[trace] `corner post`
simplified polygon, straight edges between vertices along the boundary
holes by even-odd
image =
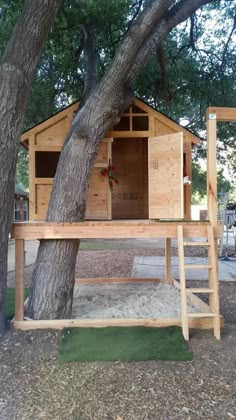
[[[171,238],[165,238],[165,278],[166,282],[169,282],[172,277],[171,274]]]
[[[216,125],[217,121],[216,118],[216,114],[211,113],[207,112],[207,190],[208,212],[208,218],[214,228],[217,226],[217,176],[216,155]]]
[[[18,321],[23,321],[24,319],[24,239],[16,239],[15,242],[15,320]]]

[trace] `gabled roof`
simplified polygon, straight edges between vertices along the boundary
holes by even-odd
[[[137,98],[136,97],[135,104],[138,106],[142,109],[150,114],[151,112],[157,118],[165,124],[168,125],[175,130],[177,130],[180,126],[184,133],[191,137],[191,139],[192,143],[197,144],[198,144],[200,140],[199,137],[188,129],[184,127],[171,118],[169,117],[165,114],[157,110],[152,106]]]
[[[23,145],[27,147],[29,137],[34,134],[40,131],[40,132],[48,128],[63,119],[67,116],[68,112],[73,113],[77,111],[79,107],[79,101],[77,101],[52,115],[48,118],[39,123],[23,132],[21,136],[21,141]],[[171,128],[175,131],[179,131],[180,126],[184,134],[186,134],[193,144],[199,144],[199,137],[186,128],[182,126],[178,123],[163,113],[157,110],[153,107],[142,100],[136,98],[134,104],[146,113],[153,116]]]

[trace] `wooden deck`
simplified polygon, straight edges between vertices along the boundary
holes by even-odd
[[[177,238],[177,226],[183,225],[189,237],[193,237],[206,236],[207,228],[211,222],[203,221],[166,221],[138,220],[113,220],[111,221],[88,221],[76,223],[48,223],[44,222],[16,223],[12,224],[12,237],[16,239],[23,239],[27,240],[34,239],[115,239],[150,238]],[[214,229],[215,238],[220,237],[220,225]]]

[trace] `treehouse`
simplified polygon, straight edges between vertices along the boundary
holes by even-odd
[[[123,114],[120,121],[102,141],[91,178],[87,206],[87,218],[95,220],[76,223],[50,223],[37,220],[45,218],[54,175],[64,139],[79,103],[74,104],[33,128],[24,133],[21,140],[29,148],[30,168],[30,218],[36,221],[28,223],[15,223],[12,227],[12,236],[15,240],[16,258],[15,279],[16,283],[15,300],[15,317],[12,323],[14,328],[22,329],[78,327],[93,327],[142,325],[148,327],[160,327],[174,325],[181,326],[185,340],[189,340],[189,329],[194,328],[213,329],[215,338],[220,339],[220,329],[224,323],[219,311],[219,286],[218,275],[217,242],[221,235],[222,228],[217,219],[217,176],[216,167],[217,123],[223,121],[236,121],[236,108],[208,108],[206,116],[207,124],[207,179],[208,221],[177,220],[181,218],[190,218],[191,186],[183,184],[183,175],[191,177],[191,148],[199,141],[194,135],[162,114],[137,99],[134,104]],[[128,318],[49,319],[31,320],[24,318],[24,241],[33,239],[46,240],[73,239],[125,239],[128,238],[165,238],[165,278],[111,278],[75,279],[75,284],[116,283],[134,283],[147,282],[166,283],[179,290],[181,297],[181,315],[177,318],[162,317]],[[187,264],[185,253],[186,247],[202,247],[208,250],[208,264]],[[208,287],[187,287],[187,272],[191,270],[208,270]],[[179,263],[179,282],[172,278],[172,239],[177,239]],[[120,184],[111,191],[107,169],[110,164],[115,166],[115,177],[119,178]],[[208,295],[208,304],[197,296],[202,293]],[[197,312],[189,312],[188,302],[194,305]],[[118,220],[140,218],[145,220]]]
[[[192,148],[198,143],[199,139],[189,131],[169,118],[138,99],[122,115],[120,121],[106,136],[101,143],[91,177],[89,187],[86,215],[86,220],[139,219],[191,219],[191,185],[183,183],[183,175],[187,175],[191,179],[192,169]],[[21,140],[29,149],[29,172],[30,186],[29,190],[30,220],[45,220],[54,177],[63,143],[79,103],[77,102],[22,134]],[[109,178],[107,167],[113,166],[112,175],[115,179]]]

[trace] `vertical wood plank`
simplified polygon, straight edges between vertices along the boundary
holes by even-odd
[[[107,219],[110,220],[112,219],[112,195],[110,187],[108,181],[107,183],[107,189],[108,187],[107,195],[108,199],[107,206],[108,206],[107,211]],[[109,139],[111,140],[107,143],[108,163],[108,165],[110,160],[112,163],[112,145],[113,139]]]
[[[212,268],[208,270],[209,282],[209,288],[214,290],[213,294],[209,294],[209,305],[211,309],[211,312],[215,313],[215,317],[213,319],[213,323],[214,335],[216,339],[220,340],[220,319],[219,296],[219,288],[218,271],[217,266],[218,268],[218,261],[216,257],[215,247],[214,230],[213,226],[207,226],[208,236],[208,240],[210,244],[208,251],[208,261]]]
[[[216,115],[214,114],[209,114],[209,118],[207,122],[207,189],[208,211],[208,217],[214,228],[217,224],[217,176],[216,153]],[[214,116],[215,115],[215,119]]]
[[[34,220],[36,219],[36,215],[37,209],[36,211],[37,206],[36,199],[36,188],[35,179],[36,175],[35,170],[36,172],[35,159],[35,135],[31,134],[33,135],[29,137],[28,145],[29,143],[29,220]]]
[[[184,189],[183,184],[183,133],[175,133],[163,136],[151,138],[148,139],[148,173],[149,187],[149,219],[163,219],[170,218],[175,219],[184,218],[184,200],[183,193]]]
[[[172,276],[171,275],[171,238],[165,238],[165,278],[166,280],[170,280]]]
[[[15,320],[18,321],[23,321],[24,317],[24,240],[22,239],[19,239],[15,240]]]
[[[177,226],[178,251],[179,261],[179,272],[180,280],[181,302],[181,307],[182,327],[182,331],[183,335],[186,340],[189,340],[188,316],[187,311],[187,303],[186,282],[185,274],[184,259],[184,255],[183,234],[183,227],[181,226]]]
[[[153,115],[149,115],[149,127],[150,137],[154,137],[155,136],[159,134],[155,133],[155,119]]]
[[[185,140],[186,142],[186,168],[187,176],[188,174],[190,180],[192,181],[192,146],[191,142]],[[185,217],[187,220],[191,220],[191,209],[192,189],[192,184],[188,185],[187,185],[183,188],[185,188],[186,200]]]

